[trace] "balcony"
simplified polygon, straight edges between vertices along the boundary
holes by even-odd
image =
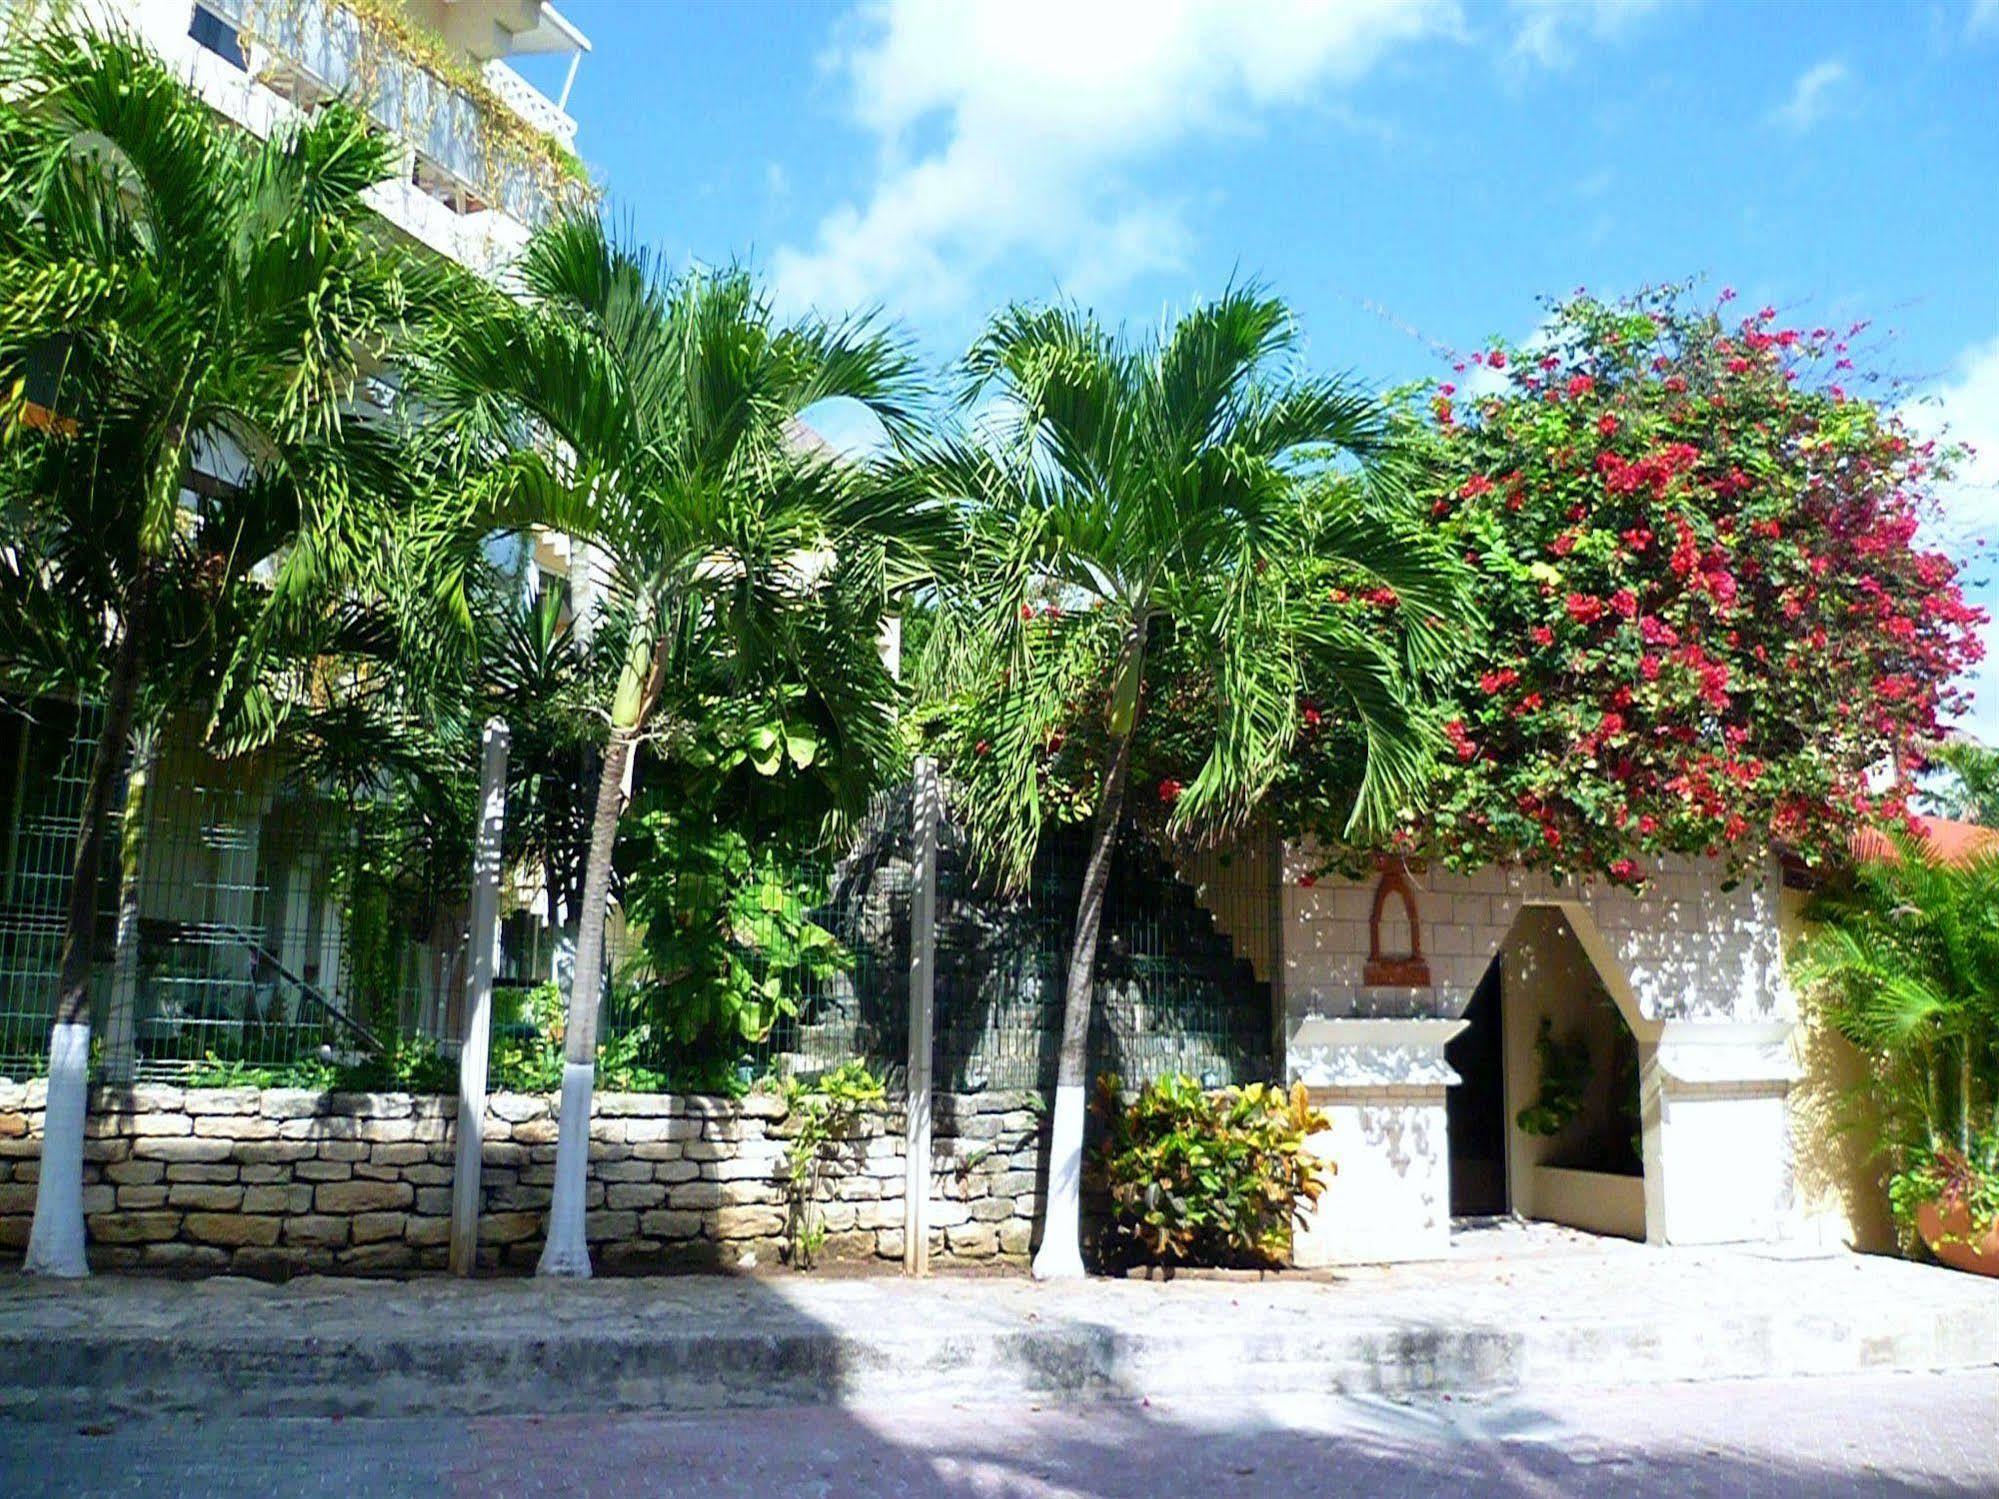
[[[410,180],[460,214],[494,209],[529,227],[542,223],[563,208],[588,202],[595,194],[570,149],[576,126],[566,113],[503,63],[488,61],[481,72],[465,62],[466,81],[448,79],[444,67],[414,54],[392,30],[358,16],[334,0],[201,0],[201,6],[240,34],[245,67],[258,81],[303,107],[337,95],[347,97],[416,153]]]
[[[484,64],[483,75],[492,92],[532,129],[557,140],[567,149],[572,149],[577,128],[576,123],[566,112],[504,62],[494,58]]]

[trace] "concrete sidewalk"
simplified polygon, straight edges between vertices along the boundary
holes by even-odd
[[[0,1278],[0,1410],[43,1415],[96,1412],[393,1415],[663,1410],[907,1399],[1275,1395],[1296,1392],[1492,1394],[1549,1388],[1999,1365],[1999,1283],[1887,1259],[1731,1249],[1667,1250],[1579,1236],[1500,1256],[1461,1252],[1437,1264],[1368,1268],[1320,1279],[1105,1281],[1043,1286],[1018,1278],[691,1277],[583,1282],[301,1279],[282,1286],[235,1279],[187,1282],[103,1276],[79,1285]]]

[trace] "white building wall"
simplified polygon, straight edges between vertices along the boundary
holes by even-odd
[[[1732,883],[1718,861],[1683,859],[1664,862],[1641,893],[1599,883],[1559,884],[1543,873],[1495,866],[1466,874],[1434,869],[1408,872],[1418,931],[1412,944],[1399,899],[1387,901],[1381,926],[1383,957],[1419,946],[1429,968],[1429,985],[1369,985],[1370,921],[1379,879],[1312,878],[1316,853],[1287,849],[1281,905],[1288,1076],[1305,1083],[1332,1126],[1317,1142],[1339,1171],[1297,1244],[1302,1263],[1433,1257],[1448,1252],[1449,1145],[1444,1100],[1456,1078],[1443,1056],[1474,990],[1526,907],[1558,908],[1639,1042],[1646,1234],[1655,1243],[1767,1240],[1788,1232],[1791,1216],[1791,1157],[1786,1098],[1797,1071],[1788,1046],[1797,1008],[1784,976],[1778,921],[1780,878],[1774,859]]]

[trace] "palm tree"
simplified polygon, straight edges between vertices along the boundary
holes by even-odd
[[[247,142],[218,121],[161,62],[131,38],[55,30],[8,45],[0,64],[0,364],[6,433],[23,448],[6,467],[13,507],[46,545],[35,566],[55,596],[101,598],[104,713],[78,827],[54,1005],[46,1135],[27,1269],[58,1275],[87,1274],[80,1194],[96,882],[113,796],[173,600],[230,595],[254,567],[269,566],[255,636],[307,611],[345,571],[390,478],[385,446],[350,406],[367,363],[385,346],[405,310],[395,262],[374,243],[361,193],[393,172],[389,152],[354,111],[336,105],[264,142]],[[255,642],[237,642],[233,653],[249,661]]]
[[[390,340],[406,307],[396,261],[376,243],[361,193],[393,172],[390,152],[355,112],[337,104],[263,142],[248,141],[215,118],[169,69],[133,39],[52,28],[7,46],[0,66],[0,425],[23,452],[5,470],[18,484],[8,498],[48,543],[38,565],[57,593],[102,592],[103,720],[83,801],[56,985],[47,1128],[27,1269],[61,1275],[87,1274],[79,1196],[97,871],[136,713],[160,657],[162,613],[177,579],[191,577],[216,598],[260,564],[263,607],[253,637],[299,615],[352,567],[393,472],[371,423],[352,405],[364,372]]]
[[[836,397],[864,403],[893,435],[910,429],[911,361],[899,342],[869,322],[779,324],[747,274],[737,269],[664,277],[644,253],[616,244],[596,217],[571,216],[539,232],[521,258],[518,293],[465,320],[433,369],[425,392],[488,470],[482,488],[494,520],[548,525],[589,543],[617,598],[626,632],[594,800],[568,1008],[555,1192],[539,1274],[588,1275],[583,1192],[614,842],[639,744],[692,733],[688,718],[659,708],[694,662],[725,649],[738,682],[785,665],[800,621],[834,570],[869,572],[887,591],[908,580],[914,545],[934,523],[872,467],[837,462],[798,428],[806,408]],[[816,684],[843,707],[849,728],[885,755],[892,752],[893,683],[850,653],[833,680]]]
[[[1797,949],[1799,975],[1822,986],[1829,1020],[1871,1060],[1888,1137],[1883,1143],[1899,1170],[1941,1146],[1969,1155],[1980,1132],[1992,1128],[1999,1105],[1999,854],[1987,853],[1964,863],[1944,863],[1913,837],[1903,836],[1894,859],[1870,863],[1821,893],[1806,911],[1815,928]]]
[[[1093,827],[1068,963],[1043,1238],[1033,1266],[1037,1277],[1080,1275],[1078,1198],[1085,1108],[1087,1038],[1099,927],[1145,688],[1149,646],[1168,628],[1211,676],[1217,712],[1206,732],[1206,759],[1173,805],[1170,830],[1219,835],[1242,825],[1280,770],[1297,729],[1302,692],[1346,709],[1365,746],[1354,824],[1379,828],[1422,779],[1430,735],[1408,684],[1424,663],[1438,658],[1468,611],[1457,570],[1393,501],[1396,453],[1384,409],[1338,379],[1305,377],[1293,369],[1294,325],[1281,301],[1240,287],[1185,316],[1156,340],[1128,342],[1072,308],[1012,309],[998,316],[970,354],[968,400],[986,412],[980,437],[927,455],[936,483],[967,501],[976,593],[933,641],[944,680],[971,686],[981,741],[959,766],[969,833],[1007,883],[1024,880],[1050,812],[1042,775],[1048,745],[1079,726],[1101,737]],[[1369,625],[1298,583],[1294,562],[1304,555],[1345,564],[1360,586],[1395,590],[1400,626]],[[1327,468],[1335,454],[1358,465],[1360,478],[1334,483]]]
[[[1942,815],[1991,827],[1999,825],[1999,752],[1967,737],[1950,737],[1937,746],[1931,759],[1948,775],[1926,788],[1926,796]]]

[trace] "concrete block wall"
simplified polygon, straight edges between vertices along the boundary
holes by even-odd
[[[95,1265],[282,1276],[298,1273],[396,1273],[445,1265],[455,1147],[456,1099],[423,1096],[141,1086],[94,1091],[86,1141],[84,1210]],[[760,1092],[739,1100],[687,1096],[598,1094],[593,1112],[587,1231],[600,1270],[672,1264],[776,1265],[786,1244],[788,1121],[783,1099]],[[945,1263],[1025,1258],[1039,1212],[1040,1113],[1025,1094],[987,1093],[934,1098],[931,1257]],[[557,1129],[552,1098],[500,1093],[488,1100],[479,1255],[485,1265],[530,1269],[539,1255],[552,1183]],[[825,1257],[901,1259],[905,1179],[901,1108],[893,1103],[869,1114],[827,1167],[821,1201]],[[0,1249],[18,1253],[27,1242],[38,1176],[45,1092],[42,1082],[0,1082]]]
[[[1643,1016],[1653,1020],[1753,1021],[1795,1019],[1795,1006],[1784,979],[1778,917],[1781,881],[1774,866],[1753,869],[1731,884],[1720,861],[1678,858],[1658,862],[1645,891],[1635,892],[1603,882],[1559,884],[1543,872],[1493,865],[1464,875],[1435,867],[1410,871],[1435,990],[1419,997],[1369,991],[1363,981],[1376,880],[1327,877],[1305,885],[1320,856],[1311,848],[1290,848],[1284,857],[1284,990],[1291,1024],[1310,1014],[1329,1018],[1398,1013],[1456,1016],[1463,1008],[1524,904],[1557,902],[1580,909],[1604,941]]]

